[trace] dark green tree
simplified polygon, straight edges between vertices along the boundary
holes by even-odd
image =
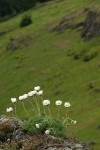
[[[6,18],[7,18],[17,14],[20,12],[25,11],[29,9],[34,7],[37,2],[44,3],[42,2],[50,1],[48,0],[0,0],[0,18],[3,18],[1,19]]]

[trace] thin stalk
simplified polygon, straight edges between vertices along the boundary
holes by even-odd
[[[37,98],[34,96],[37,109],[39,115],[40,117],[40,111]]]
[[[44,111],[43,109],[44,113],[44,114],[47,118],[47,115],[45,107],[48,107],[46,106],[44,107],[43,105]]]
[[[45,108],[43,104],[43,99],[41,95],[41,101],[43,108],[43,110],[46,117],[46,112]]]
[[[65,118],[63,122],[67,122],[65,121],[68,120],[68,109],[66,107],[66,113]]]
[[[26,109],[23,101],[22,100],[22,104],[25,112],[28,118],[28,116],[29,116]]]
[[[39,113],[41,117],[41,110],[40,106],[39,95],[37,95],[37,99],[39,112]]]
[[[59,118],[59,113],[60,109],[59,111],[59,105],[58,107],[58,114],[57,118]]]
[[[15,111],[15,116],[17,117],[16,105],[16,103],[14,103]]]
[[[33,111],[34,109],[35,114],[37,114],[35,109],[34,108],[34,106],[32,102],[30,102],[32,101],[28,99],[29,103],[32,105],[33,109],[32,109]]]
[[[50,107],[48,105],[48,110],[51,117],[52,115],[51,114]]]
[[[15,116],[12,110],[11,112],[12,115],[15,119]]]
[[[66,109],[66,118],[68,118],[68,109]]]

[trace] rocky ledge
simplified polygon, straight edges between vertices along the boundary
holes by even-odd
[[[70,137],[64,138],[60,138],[49,135],[42,134],[32,135],[32,136],[28,134],[27,133],[21,126],[23,122],[16,119],[12,117],[0,116],[0,150],[6,150],[6,148],[8,148],[7,150],[41,150],[91,150],[91,148],[89,148],[88,144],[82,142],[77,139],[78,138],[73,137],[69,138]]]

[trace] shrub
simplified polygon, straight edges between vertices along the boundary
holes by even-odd
[[[25,27],[31,24],[32,24],[32,20],[30,15],[27,15],[23,16],[23,17],[21,21],[20,26],[21,27]]]
[[[42,133],[44,134],[46,130],[50,131],[50,134],[56,136],[61,137],[65,137],[66,135],[66,128],[62,122],[61,120],[58,120],[52,117],[48,116],[47,117],[45,116],[34,116],[36,117],[31,117],[25,124],[23,127],[28,133],[32,135],[33,134]],[[38,125],[40,126],[35,126]]]

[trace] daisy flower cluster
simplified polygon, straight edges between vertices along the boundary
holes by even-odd
[[[17,113],[16,104],[19,100],[21,102],[24,110],[27,117],[28,119],[30,116],[29,114],[24,103],[27,100],[31,105],[35,115],[39,117],[43,116],[47,117],[48,116],[53,117],[53,114],[51,114],[50,107],[51,101],[47,99],[44,100],[43,97],[43,90],[41,90],[40,86],[35,86],[33,90],[27,93],[22,95],[17,98],[11,98],[11,101],[13,105],[13,107],[8,107],[6,110],[7,113],[12,113],[13,117],[17,117],[16,118],[18,117]],[[57,100],[56,102],[55,100],[55,105],[57,108],[57,115],[56,119],[60,120],[59,119],[61,118],[60,113],[61,115],[61,109],[62,107],[60,106],[63,106],[63,109],[65,109],[65,116],[62,120],[62,122],[67,128],[70,124],[74,124],[73,125],[77,123],[77,121],[75,120],[73,120],[69,117],[68,112],[68,108],[71,107],[71,104],[68,102],[63,103],[61,100]],[[36,129],[40,130],[42,126],[42,123],[40,122],[36,122],[34,125]],[[50,128],[47,128],[44,133],[46,134],[50,134],[51,130],[51,126]]]

